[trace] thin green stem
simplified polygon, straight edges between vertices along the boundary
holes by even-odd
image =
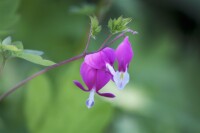
[[[18,88],[22,86],[29,81],[38,76],[50,70],[58,67],[71,62],[79,59],[85,56],[85,54],[80,54],[80,55],[73,57],[67,60],[65,60],[61,62],[45,68],[45,69],[42,70],[36,73],[25,79],[16,85],[12,88],[2,95],[0,97],[0,101],[2,100],[13,92],[17,90]]]
[[[110,34],[105,40],[100,47],[101,50],[103,47],[105,47],[105,45],[112,36],[112,34]]]
[[[124,32],[117,36],[111,41],[106,45],[98,50],[97,51],[88,53],[86,52],[89,44],[90,37],[89,36],[88,39],[84,52],[82,54],[75,56],[71,58],[55,64],[47,67],[40,71],[36,73],[25,79],[16,85],[6,92],[0,96],[0,101],[1,101],[6,97],[8,96],[19,88],[25,84],[29,81],[42,74],[48,71],[63,65],[82,58],[89,54],[95,53],[100,51],[106,47],[111,45],[112,44],[117,40],[122,37],[125,36],[125,33],[130,31],[125,31],[127,32]],[[88,35],[90,36],[90,34]]]
[[[83,54],[86,54],[88,50],[89,45],[91,38],[92,29],[92,25],[91,24],[90,28],[87,41]]]
[[[122,37],[125,37],[125,34],[128,32],[132,33],[133,35],[138,33],[136,32],[138,31],[134,31],[130,29],[127,29],[127,30],[123,32],[117,36],[104,47],[106,47],[110,46],[112,44],[117,40]]]

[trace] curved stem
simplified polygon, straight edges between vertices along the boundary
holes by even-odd
[[[88,49],[89,44],[91,39],[92,25],[91,24],[90,28],[87,41],[83,54],[86,54]]]
[[[100,47],[100,49],[102,49],[110,38],[112,37],[112,34],[110,34],[105,40]]]
[[[55,64],[45,68],[38,72],[25,79],[6,92],[2,95],[0,97],[0,101],[2,101],[2,100],[13,92],[15,91],[29,81],[38,76],[52,69],[56,68],[65,64],[67,64],[71,62],[82,58],[89,54],[95,53],[100,51],[106,47],[111,45],[112,44],[117,40],[122,37],[126,35],[125,34],[126,32],[130,32],[131,31],[126,31],[117,36],[110,42],[109,43],[98,50],[94,52],[87,53],[87,49],[90,41],[90,34],[88,35],[88,39],[84,52],[82,54],[75,56],[71,58]],[[106,39],[104,42],[107,40],[108,40],[110,39]]]
[[[136,31],[134,31],[130,29],[127,29],[127,30],[123,32],[117,36],[110,42],[105,46],[109,46],[117,40],[122,37],[125,37],[125,34],[128,32],[132,33],[133,35],[139,33]]]
[[[53,65],[46,68],[40,71],[25,79],[16,85],[12,88],[2,95],[0,97],[0,101],[2,100],[10,94],[16,90],[20,87],[22,86],[29,81],[38,76],[50,70],[63,65],[79,59],[85,56],[85,54],[80,54],[80,55],[73,57],[69,59]]]

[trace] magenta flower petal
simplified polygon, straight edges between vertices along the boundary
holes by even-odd
[[[85,64],[86,63],[91,67],[95,68],[96,69],[102,69],[103,68],[105,63],[101,57],[102,57],[102,53],[100,52],[96,52],[98,53],[91,54],[86,56],[84,62],[85,60]]]
[[[96,71],[98,70],[94,69],[88,65],[84,62],[83,62],[81,66],[80,72],[83,80],[84,82],[87,86],[90,91],[95,85],[96,79]]]
[[[107,47],[108,48],[104,48],[102,51],[104,57],[103,58],[105,62],[111,64],[109,65],[113,65],[115,61],[115,50],[111,48]]]
[[[84,91],[88,92],[90,90],[86,90],[79,81],[75,80],[73,81],[75,85]]]
[[[114,98],[116,96],[114,94],[110,93],[103,93],[97,92],[97,94],[99,94],[101,96],[105,97]]]
[[[97,75],[96,80],[96,91],[98,91],[102,88],[109,82],[112,77],[110,73],[104,70],[97,70],[97,72],[96,77]]]
[[[121,71],[125,72],[133,56],[133,54],[134,54],[132,49],[131,44],[128,39],[128,35],[123,41],[117,48],[115,53],[117,61],[118,61],[118,70]]]
[[[85,63],[92,67],[96,69],[105,69],[106,67],[106,63],[108,63],[112,65],[114,64],[115,58],[115,51],[113,49],[106,47],[108,48],[105,48],[102,50],[96,53],[92,54],[86,56],[84,62],[85,60]]]

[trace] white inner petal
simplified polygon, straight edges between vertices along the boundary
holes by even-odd
[[[115,70],[114,69],[110,64],[106,63],[106,66],[110,72],[114,77],[115,74]]]
[[[90,92],[89,98],[87,99],[86,104],[88,108],[90,108],[94,105],[94,101],[95,89],[92,89]]]
[[[129,81],[129,75],[127,71],[126,72],[122,72],[116,71],[115,75],[114,75],[113,79],[117,87],[121,90],[124,88]]]
[[[4,45],[10,45],[12,40],[10,36],[9,36],[3,40],[2,43]]]

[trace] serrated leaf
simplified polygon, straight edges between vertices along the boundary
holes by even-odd
[[[31,132],[35,132],[39,128],[42,123],[43,119],[44,121],[44,116],[48,110],[48,108],[50,104],[51,95],[50,90],[51,87],[50,82],[45,74],[44,74],[34,79],[28,84],[25,96],[25,102],[24,106],[26,119],[27,121],[27,125],[29,129]]]
[[[90,16],[91,24],[91,35],[94,39],[96,35],[100,32],[102,28],[99,24],[99,22],[96,16],[92,17],[93,16]]]
[[[114,34],[121,32],[122,32],[128,29],[127,24],[131,22],[132,19],[130,18],[124,18],[121,16],[117,19],[110,19],[108,22],[108,28],[109,28],[111,33]]]
[[[55,63],[49,60],[46,60],[41,57],[42,56],[27,53],[22,52],[24,53],[16,54],[15,56],[26,60],[31,62],[37,64],[45,66],[49,66],[55,64]]]

